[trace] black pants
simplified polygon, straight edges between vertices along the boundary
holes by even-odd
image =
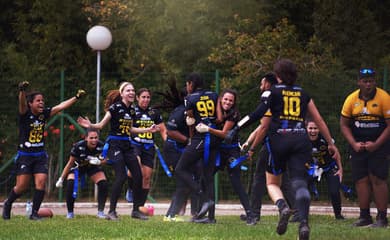
[[[201,202],[205,201],[209,199],[214,200],[215,191],[214,190],[214,183],[215,161],[215,145],[216,141],[212,139],[210,146],[207,146],[210,154],[207,163],[204,161],[205,142],[203,137],[193,137],[190,144],[187,145],[176,166],[175,170],[177,182],[182,181],[184,184],[177,187],[174,197],[176,204],[174,212],[177,213],[182,205],[183,205],[186,197],[191,192],[198,194]],[[197,166],[198,164],[202,165],[201,182],[194,181],[193,176],[194,166]]]
[[[130,170],[133,180],[133,194],[134,198],[133,203],[133,209],[136,210],[142,205],[143,198],[142,187],[142,173],[137,159],[133,151],[133,149],[129,141],[115,140],[111,140],[108,155],[109,159],[113,162],[112,166],[114,170],[115,174],[115,179],[113,183],[111,191],[110,206],[110,212],[115,211],[118,199],[122,194],[122,189],[124,184],[128,177],[127,176],[126,167]]]

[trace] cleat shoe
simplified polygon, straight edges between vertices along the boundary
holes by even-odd
[[[3,209],[2,218],[5,220],[10,220],[11,212],[12,204],[9,204],[8,201],[5,201],[3,205]]]
[[[175,215],[177,216],[172,217],[168,215],[169,216],[164,216],[163,221],[166,222],[183,222],[185,221],[182,217]]]
[[[370,228],[387,228],[388,226],[388,222],[387,218],[383,218],[385,219],[377,219],[377,221],[376,222],[369,225]]]
[[[215,224],[216,222],[216,220],[214,219],[210,219],[207,217],[199,219],[195,219],[192,221],[196,223],[209,224]]]
[[[256,225],[258,220],[256,219],[259,219],[255,216],[247,216],[246,223],[246,225],[251,226],[252,226]]]
[[[363,218],[361,217],[354,223],[353,224],[354,227],[363,227],[368,226],[373,223],[372,217],[370,216],[367,218]]]
[[[131,216],[133,218],[141,220],[148,220],[148,217],[146,215],[139,211],[134,211],[133,209]]]
[[[308,225],[307,221],[303,221],[300,223],[299,230],[299,240],[309,240],[310,233],[310,229]]]
[[[336,214],[335,217],[336,220],[345,220],[345,217],[344,216],[340,214]]]
[[[97,216],[97,218],[102,219],[106,219],[106,216],[103,211],[98,211]]]
[[[198,219],[203,218],[212,206],[214,206],[214,201],[210,200],[206,201],[208,202],[203,203],[203,204],[199,212],[197,213],[196,218]]]
[[[131,189],[128,189],[126,192],[126,200],[128,203],[132,203],[133,201],[133,194]]]
[[[289,222],[294,223],[300,222],[300,218],[298,212],[297,212],[295,213],[294,213],[292,218],[291,218]]]
[[[286,206],[279,210],[279,220],[278,225],[276,231],[279,235],[283,235],[286,232],[290,216],[291,216],[292,212],[291,212],[289,207],[287,206]]]
[[[240,220],[245,221],[247,221],[247,215],[245,214],[241,214],[240,216]],[[260,216],[256,214],[253,214],[255,215],[251,217],[254,218],[256,221],[257,222],[261,221],[260,220]]]
[[[113,212],[109,212],[106,216],[107,221],[108,220],[117,221],[119,220],[117,213],[115,211],[111,211]]]
[[[43,219],[38,215],[38,212],[34,212],[33,210],[33,212],[29,217],[29,219],[35,221],[39,221]]]
[[[68,212],[66,216],[67,219],[73,219],[74,217],[74,213],[72,212]]]

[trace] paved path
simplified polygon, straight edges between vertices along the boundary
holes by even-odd
[[[244,213],[243,207],[239,204],[216,204],[216,215],[239,215]],[[95,215],[97,212],[97,203],[87,202],[76,202],[74,211],[76,215],[82,214]],[[64,203],[48,202],[44,202],[41,207],[47,208],[51,208],[55,215],[65,215],[67,211],[65,201]],[[312,205],[310,208],[310,214],[333,215],[333,210],[331,206],[320,206]],[[155,215],[164,215],[169,207],[169,203],[147,203],[147,205],[152,205],[155,209]],[[129,215],[131,212],[132,204],[128,203],[120,202],[117,207],[117,211],[119,215]],[[342,214],[346,217],[359,217],[359,208],[355,207],[342,207]],[[19,215],[25,215],[25,207],[26,203],[17,202],[13,204],[12,214]],[[276,206],[268,204],[264,204],[262,208],[262,215],[277,215],[278,213]],[[376,212],[376,208],[372,208],[371,213],[375,216]],[[190,213],[189,206],[187,206],[186,214]],[[105,212],[109,211],[108,210],[108,203],[107,201]],[[3,204],[1,201],[0,206],[2,211]],[[390,212],[390,209],[387,210]]]

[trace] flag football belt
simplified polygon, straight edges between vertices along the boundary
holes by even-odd
[[[149,150],[150,148],[154,147],[154,143],[142,143],[132,140],[131,139],[131,144],[133,144],[137,146],[142,146],[145,150]]]
[[[117,136],[109,135],[106,139],[102,152],[101,156],[104,158],[106,158],[108,153],[109,145],[110,140],[114,140],[127,141],[131,142],[131,138],[128,136]],[[108,159],[107,162],[108,164],[112,164],[113,162],[112,160]]]
[[[166,141],[172,143],[174,146],[174,148],[177,152],[182,153],[184,152],[184,148],[186,147],[180,147],[178,146],[178,142],[172,139],[168,138],[167,139]]]

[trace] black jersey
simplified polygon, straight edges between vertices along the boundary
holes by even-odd
[[[216,109],[218,96],[216,92],[205,90],[200,90],[188,95],[185,99],[185,104],[186,110],[192,110],[195,120],[195,125],[201,122],[208,125],[215,125],[216,117],[217,117],[216,113]]]
[[[25,152],[37,152],[44,151],[44,130],[46,121],[50,116],[51,108],[45,108],[41,114],[34,115],[29,108],[26,113],[19,115],[19,141],[18,150]]]
[[[109,134],[113,136],[131,136],[130,130],[133,124],[133,122],[135,118],[135,111],[133,107],[131,106],[127,107],[122,101],[118,101],[109,107],[109,111],[111,115],[111,119],[110,123],[111,127]]]
[[[319,167],[323,168],[330,165],[334,163],[335,161],[331,156],[328,150],[328,144],[321,134],[317,139],[311,142],[312,144],[312,163],[316,163]]]
[[[135,117],[134,121],[133,126],[139,128],[148,128],[155,124],[157,125],[163,122],[162,116],[161,115],[158,110],[148,107],[147,109],[143,109],[138,106],[134,107],[135,113]],[[150,132],[146,133],[144,133],[132,134],[132,139],[137,142],[142,143],[154,143],[154,134]]]
[[[254,112],[249,115],[251,122],[256,121],[264,115],[269,108],[271,110],[272,118],[270,129],[270,133],[283,132],[295,132],[300,131],[305,132],[305,127],[304,120],[307,113],[307,106],[311,99],[309,95],[299,86],[290,86],[282,84],[277,84],[272,87],[270,91],[266,91],[262,94],[261,103]]]
[[[79,165],[81,167],[89,164],[89,160],[85,158],[89,156],[95,157],[99,157],[102,152],[104,144],[105,143],[99,140],[95,149],[90,150],[87,146],[87,141],[83,140],[80,141],[74,144],[71,150],[70,155],[76,158],[76,161]]]
[[[230,111],[225,112],[223,120],[223,122],[216,127],[219,127],[217,128],[222,130],[224,125],[227,121],[230,121],[236,123],[233,125],[236,125],[240,119],[240,113],[237,111],[233,109],[228,110]],[[239,141],[239,137],[237,133],[232,140],[232,144],[240,142]]]
[[[180,132],[182,134],[187,137],[189,137],[189,129],[185,121],[185,107],[183,103],[182,105],[180,105],[173,110],[169,116],[169,118],[167,124],[167,130],[176,131]],[[186,145],[179,143],[178,143],[180,147],[184,147]]]

